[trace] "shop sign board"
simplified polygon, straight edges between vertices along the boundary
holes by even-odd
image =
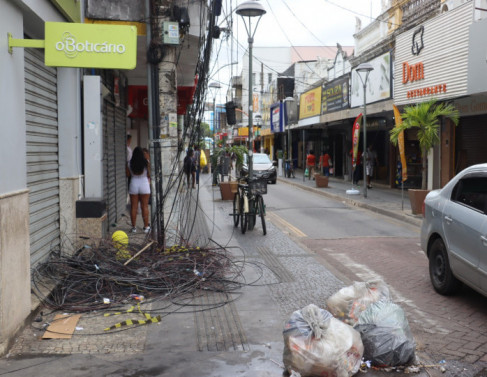
[[[380,56],[376,57],[367,63],[371,64],[374,69],[369,74],[366,87],[366,96],[367,104],[372,103],[391,98],[392,91],[391,84],[391,54],[388,52]],[[356,107],[363,106],[363,84],[356,69],[353,69],[351,75],[351,107]],[[362,72],[363,80],[365,76]]]
[[[280,101],[270,106],[270,110],[271,114],[270,115],[270,124],[271,132],[275,133],[280,132],[284,132],[285,125],[287,124],[287,115],[285,110],[286,108],[285,102]]]
[[[349,75],[341,78],[333,81],[329,83],[324,83],[322,89],[322,107],[321,114],[324,114],[330,112],[338,111],[349,107]]]
[[[132,69],[136,68],[137,48],[137,30],[135,26],[121,25],[87,24],[45,22],[45,63],[47,66],[116,69]]]
[[[300,96],[300,100],[299,119],[310,118],[308,117],[319,116],[321,113],[321,103],[322,87],[320,86],[315,88],[301,94]]]
[[[468,2],[456,8],[443,13],[400,35],[396,39],[396,49],[394,71],[394,103],[398,105],[423,102],[433,99],[442,100],[467,95],[469,40],[469,29],[473,19],[473,2]]]

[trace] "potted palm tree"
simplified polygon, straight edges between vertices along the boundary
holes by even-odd
[[[422,162],[422,185],[421,190],[415,190],[409,189],[408,192],[411,203],[412,212],[416,214],[421,212],[422,204],[427,193],[427,157],[428,151],[439,143],[440,139],[439,133],[440,117],[445,117],[451,119],[455,126],[458,125],[459,117],[459,112],[452,104],[439,103],[434,99],[429,101],[405,107],[402,115],[402,123],[390,130],[390,139],[393,144],[397,146],[398,142],[399,134],[403,131],[416,128],[421,152]]]

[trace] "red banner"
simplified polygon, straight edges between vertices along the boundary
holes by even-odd
[[[362,117],[362,113],[360,113],[355,120],[353,125],[352,136],[353,145],[352,150],[353,150],[352,159],[353,168],[355,169],[357,161],[358,150],[360,133],[360,125]]]
[[[148,115],[148,95],[147,86],[136,86],[128,85],[128,116],[131,118],[142,118],[147,119]]]

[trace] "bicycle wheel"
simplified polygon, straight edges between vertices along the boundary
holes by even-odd
[[[266,231],[265,214],[265,207],[263,199],[263,197],[259,195],[257,198],[256,203],[257,201],[258,212],[260,216],[262,224],[263,234],[266,235]]]
[[[238,227],[239,223],[240,215],[240,200],[241,202],[240,194],[241,193],[237,192],[234,197],[233,204],[233,217],[234,227]]]
[[[240,219],[241,233],[244,235],[247,229],[248,218],[248,214],[246,213],[244,213],[244,196],[240,197]]]
[[[248,223],[248,227],[247,225],[248,230],[253,230],[255,226],[257,210],[257,202],[255,198],[249,200],[249,204]]]

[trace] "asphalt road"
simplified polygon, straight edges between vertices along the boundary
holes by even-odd
[[[282,184],[268,185],[269,195],[265,196],[266,206],[269,212],[276,215],[296,228],[307,238],[316,239],[335,239],[355,237],[404,237],[419,238],[419,231],[417,227],[397,221],[370,211],[349,206],[341,202],[305,191],[290,185]]]

